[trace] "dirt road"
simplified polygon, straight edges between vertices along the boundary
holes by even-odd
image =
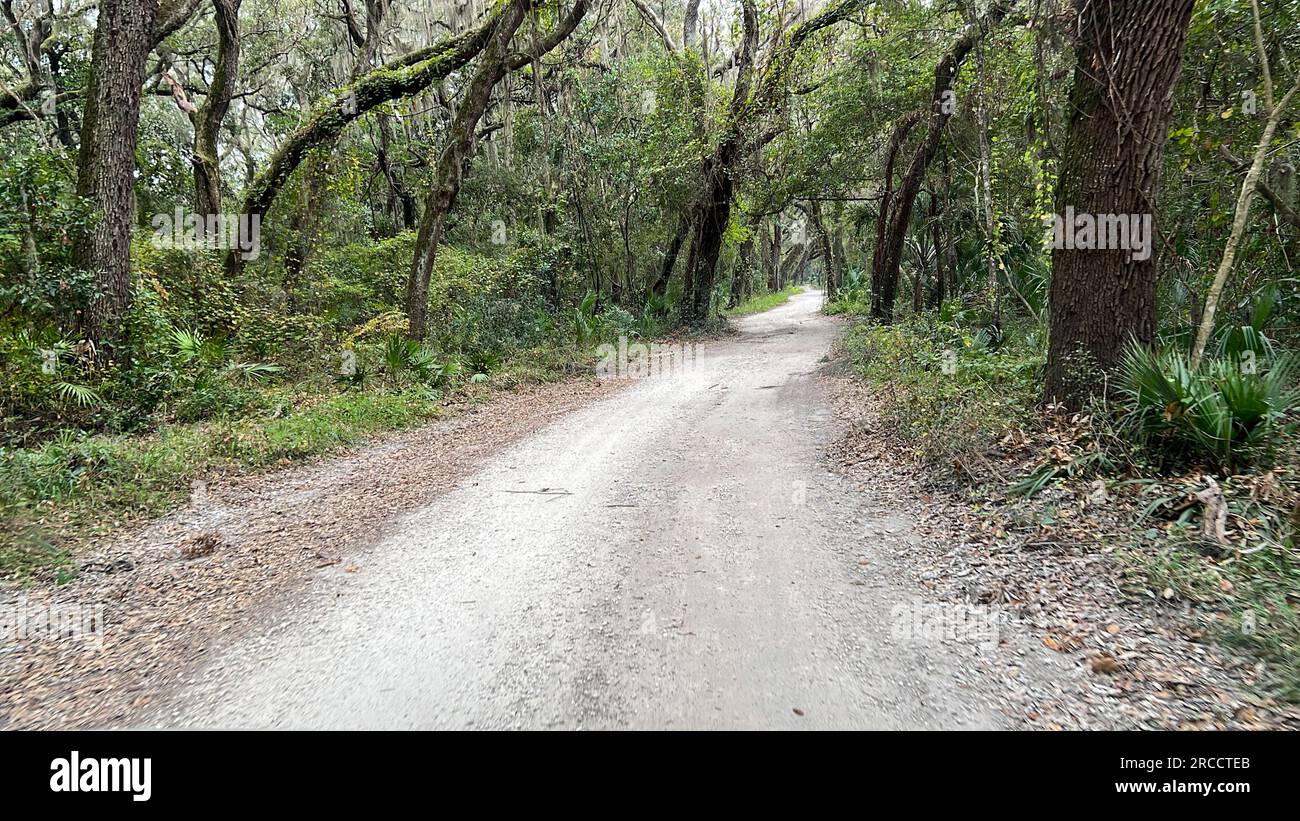
[[[963,672],[963,661],[940,643],[899,642],[890,635],[896,607],[916,601],[908,583],[876,568],[907,542],[908,521],[889,511],[862,510],[862,498],[822,461],[835,427],[818,371],[841,325],[818,314],[822,294],[808,291],[777,310],[739,321],[740,335],[699,347],[692,367],[663,378],[642,379],[501,451],[453,489],[402,520],[392,535],[321,577],[207,664],[193,684],[174,691],[145,723],[172,726],[323,728],[989,728],[1002,724],[992,697]]]

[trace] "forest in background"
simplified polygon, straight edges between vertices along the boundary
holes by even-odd
[[[77,569],[71,538],[170,506],[197,475],[281,465],[438,415],[447,402],[530,381],[591,372],[591,351],[603,342],[718,329],[718,318],[805,281],[825,288],[827,311],[852,317],[847,353],[880,397],[887,435],[936,477],[1014,508],[1071,485],[1130,502],[1126,551],[1140,585],[1222,616],[1222,632],[1269,659],[1279,691],[1295,698],[1300,677],[1296,351],[1300,313],[1297,284],[1300,4],[1292,0],[1036,0],[772,2],[570,0],[0,0],[5,29],[0,46],[0,498],[0,572],[21,580],[71,581]]]

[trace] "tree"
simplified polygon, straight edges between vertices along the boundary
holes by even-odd
[[[475,145],[477,124],[486,110],[493,89],[510,71],[521,68],[559,45],[580,23],[587,11],[587,0],[577,0],[570,12],[547,38],[535,43],[529,53],[511,55],[509,51],[510,42],[531,5],[531,0],[511,0],[502,14],[480,59],[480,63],[458,108],[445,145],[437,162],[433,184],[426,198],[417,238],[414,257],[406,291],[406,304],[409,338],[418,340],[423,338],[426,330],[429,284],[447,219],[458,195]]]
[[[1292,100],[1300,90],[1300,80],[1275,104],[1269,57],[1265,48],[1258,0],[1252,0],[1256,46],[1264,83],[1264,100],[1266,123],[1245,177],[1236,204],[1231,232],[1207,297],[1191,355],[1191,364],[1194,369],[1199,365],[1214,328],[1215,317],[1222,292],[1235,260],[1237,249],[1244,232],[1252,201],[1257,192],[1268,198],[1272,190],[1266,185],[1261,185],[1261,175],[1273,139],[1284,113]],[[1289,210],[1281,199],[1274,194],[1271,199],[1283,206],[1278,210],[1285,214]]]
[[[1063,220],[1068,208],[1079,215],[1155,215],[1163,157],[1173,110],[1173,92],[1179,73],[1194,0],[1115,0],[1102,4],[1074,0],[1078,21],[1077,65],[1070,100],[1071,112],[1057,193],[1057,214]],[[1059,247],[1053,252],[1050,297],[1050,339],[1046,378],[1046,397],[1074,408],[1103,387],[1104,373],[1116,366],[1131,339],[1150,346],[1156,343],[1157,253],[1152,235],[1148,255],[1125,249],[1093,250]]]
[[[130,245],[135,213],[135,152],[145,65],[154,44],[154,28],[159,12],[158,0],[104,0],[100,3],[93,45],[89,85],[86,91],[78,166],[77,194],[93,203],[97,218],[93,230],[78,238],[75,257],[80,266],[93,272],[95,285],[83,324],[83,335],[98,343],[111,342],[117,337],[121,321],[130,303]]]
[[[889,211],[882,249],[878,252],[879,268],[873,270],[873,318],[889,322],[892,317],[906,235],[911,224],[913,208],[927,171],[937,154],[944,127],[955,111],[952,84],[965,59],[988,31],[1002,22],[1010,12],[1011,2],[1001,0],[992,5],[984,17],[966,25],[934,69],[927,129],[915,149],[898,191],[888,198]],[[900,121],[900,126],[910,118],[917,115],[909,114]],[[903,137],[912,126],[908,125],[903,131]]]
[[[202,105],[194,115],[194,172],[196,195],[196,213],[203,217],[220,213],[222,200],[219,161],[218,139],[221,126],[229,110],[240,65],[239,13],[242,0],[213,0],[218,41],[213,77]]]
[[[688,322],[699,322],[708,316],[723,233],[730,219],[737,161],[749,151],[762,147],[785,129],[779,115],[786,105],[788,94],[787,84],[796,56],[815,34],[849,18],[865,4],[864,0],[841,0],[826,7],[816,15],[792,29],[787,37],[777,36],[761,71],[752,77],[758,43],[757,14],[751,0],[743,0],[741,48],[737,56],[737,79],[720,138],[709,156],[704,159],[701,175],[703,193],[694,206],[692,253],[688,259],[686,299],[681,316]]]
[[[422,49],[410,52],[364,75],[354,82],[336,91],[317,106],[300,126],[276,148],[269,160],[245,191],[240,210],[241,214],[263,218],[293,173],[313,150],[332,144],[352,122],[380,105],[424,90],[468,65],[486,46],[507,7],[502,6],[475,28]],[[244,259],[233,249],[226,257],[226,271],[233,276],[243,269]]]

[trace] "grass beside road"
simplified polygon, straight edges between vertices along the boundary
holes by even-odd
[[[439,414],[439,404],[413,392],[387,394],[346,392],[328,396],[296,396],[293,409],[229,421],[165,425],[147,436],[89,434],[69,431],[37,448],[0,450],[0,577],[8,576],[22,582],[50,576],[59,583],[70,580],[75,570],[69,548],[74,539],[101,535],[137,517],[161,514],[185,497],[193,477],[225,473],[244,473],[331,453],[384,431],[411,427]]]
[[[165,421],[146,434],[110,434],[68,429],[36,447],[0,447],[0,581],[65,583],[75,576],[74,554],[83,542],[105,536],[132,522],[165,513],[188,496],[192,479],[215,476],[242,475],[334,454],[386,432],[414,428],[444,414],[447,402],[477,402],[521,384],[551,382],[579,372],[581,355],[568,348],[538,350],[509,363],[482,385],[461,378],[441,391],[430,391],[419,385],[353,388],[318,381],[260,388],[252,412],[198,422]]]
[[[724,310],[723,315],[730,317],[741,317],[768,311],[788,302],[791,297],[800,293],[804,290],[803,286],[791,285],[780,291],[762,294],[755,296],[734,308]]]

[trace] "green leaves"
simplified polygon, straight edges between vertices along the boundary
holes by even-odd
[[[1230,472],[1245,465],[1269,461],[1285,434],[1295,427],[1294,415],[1300,410],[1300,393],[1295,384],[1297,361],[1292,354],[1277,355],[1270,360],[1252,360],[1253,366],[1245,366],[1242,361],[1226,357],[1204,362],[1193,370],[1176,349],[1157,353],[1134,343],[1127,352],[1123,361],[1121,390],[1126,398],[1135,428],[1150,445],[1170,449],[1171,453],[1209,462],[1213,467]]]
[[[60,398],[66,403],[86,408],[103,403],[97,392],[88,386],[60,381],[55,384],[55,390]]]
[[[168,390],[176,417],[183,421],[193,421],[243,412],[257,401],[249,392],[237,385],[264,382],[283,372],[283,368],[274,364],[233,360],[228,346],[224,339],[204,337],[198,330],[178,328],[172,330],[169,339],[171,346],[169,367],[162,374],[170,384]]]
[[[394,334],[385,339],[381,353],[385,369],[393,383],[428,387],[432,389],[441,389],[461,375],[465,367],[453,357],[440,359],[437,353],[427,345],[407,338],[399,334]]]
[[[595,291],[589,291],[582,301],[579,307],[574,310],[574,326],[576,339],[579,345],[585,347],[590,345],[598,339],[600,331],[598,319],[596,315],[596,306],[598,295]]]

